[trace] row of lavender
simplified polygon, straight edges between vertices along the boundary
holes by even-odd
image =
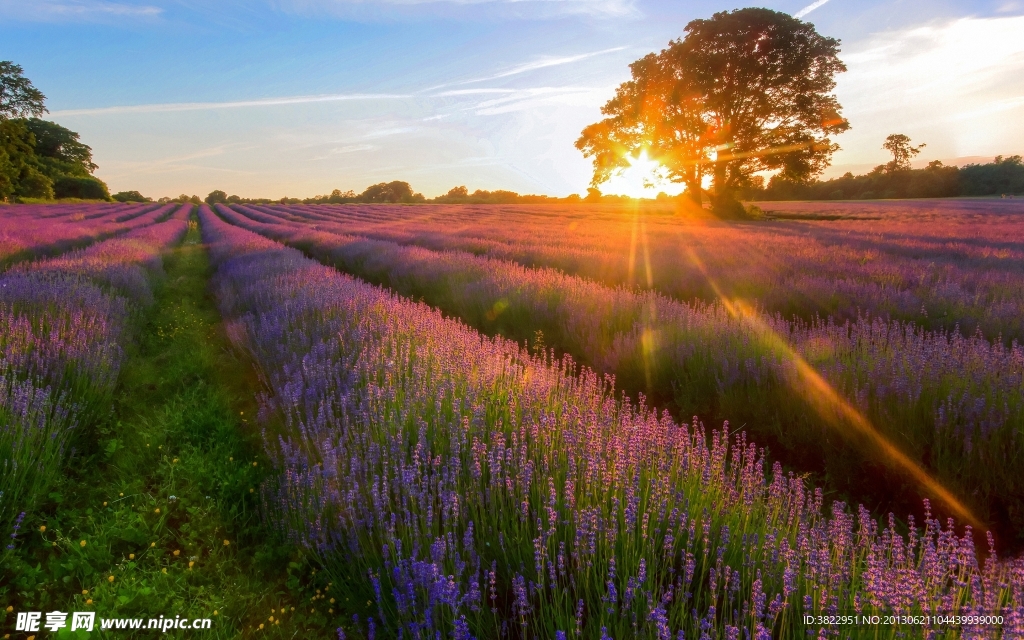
[[[131,230],[140,226],[152,223],[154,219],[165,216],[173,205],[139,204],[119,204],[77,205],[25,205],[0,207],[0,268],[20,260],[38,258],[53,255]]]
[[[609,287],[550,269],[536,269],[456,251],[439,252],[359,237],[333,234],[240,207],[217,209],[228,220],[297,247],[344,270],[424,300],[484,330],[527,341],[542,331],[544,344],[562,349],[602,373],[614,374],[623,390],[645,393],[656,404],[673,404],[680,416],[698,415],[731,420],[771,443],[782,458],[801,469],[822,469],[830,474],[834,487],[878,504],[882,500],[916,504],[922,489],[909,470],[841,413],[842,403],[851,402],[883,437],[965,499],[979,518],[996,528],[1004,545],[1016,545],[1013,535],[1024,533],[1024,480],[1017,463],[1024,455],[1024,350],[957,333],[923,331],[911,324],[863,317],[853,322],[787,320],[778,315],[764,316],[732,303],[686,304],[654,292]],[[842,397],[837,400],[812,384],[814,374],[820,374]],[[865,468],[875,471],[876,483],[865,482]],[[966,514],[951,507],[946,513]]]
[[[809,319],[818,314],[853,320],[861,313],[910,320],[928,328],[980,330],[989,338],[1024,339],[1024,249],[1015,239],[1024,235],[1024,206],[1005,201],[957,202],[886,203],[884,211],[871,211],[867,220],[795,221],[750,225],[680,224],[676,217],[615,210],[538,207],[437,206],[416,208],[295,206],[261,208],[275,215],[291,215],[334,230],[438,250],[461,250],[531,266],[551,267],[609,284],[642,284],[683,300],[714,300],[717,294],[694,259],[699,259],[729,295],[750,298],[768,310]]]
[[[191,205],[177,208],[170,206],[148,212],[133,231],[54,258],[18,264],[0,275],[0,466],[0,527],[14,537],[25,513],[30,511],[62,472],[73,447],[73,435],[98,420],[108,405],[125,353],[124,348],[131,340],[135,314],[152,302],[151,282],[162,272],[161,253],[184,236]]]
[[[792,637],[806,629],[803,614],[846,612],[982,612],[1003,615],[1003,637],[1024,637],[1024,562],[979,561],[969,534],[961,537],[932,518],[907,538],[841,505],[823,506],[822,494],[776,467],[766,474],[762,454],[745,438],[681,423],[615,396],[608,380],[569,361],[531,355],[512,341],[483,336],[435,310],[337,272],[271,240],[226,222],[202,206],[200,220],[217,272],[214,286],[233,341],[253,355],[267,382],[259,417],[269,455],[277,466],[276,480],[263,488],[268,517],[327,566],[343,596],[373,598],[377,613],[357,623],[389,637],[565,638]],[[936,637],[986,637],[992,626],[931,627]],[[891,637],[900,631],[889,627],[879,637]]]

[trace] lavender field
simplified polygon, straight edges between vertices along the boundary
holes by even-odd
[[[164,341],[194,320],[158,323],[181,253],[198,250],[208,263],[197,283],[219,321],[195,334],[211,342],[219,330],[231,345],[234,428],[259,450],[250,456],[204,444],[210,467],[181,466],[171,439],[155,445],[175,489],[153,485],[102,502],[134,498],[112,522],[105,568],[61,578],[78,604],[127,611],[159,589],[192,594],[215,593],[204,567],[219,567],[227,584],[252,567],[229,556],[245,537],[281,540],[274,569],[287,573],[277,596],[219,608],[237,626],[215,637],[467,638],[1024,638],[1024,324],[1024,205],[1009,200],[945,200],[896,203],[772,203],[764,220],[732,223],[681,217],[657,206],[569,205],[21,205],[0,208],[0,526],[10,534],[4,562],[50,556],[65,564],[92,547],[85,534],[35,543],[67,508],[53,493],[96,440],[107,459],[152,440],[109,442],[111,404],[130,392],[132,363],[155,331]],[[223,502],[219,523],[197,538],[198,514],[222,485],[242,504]],[[917,616],[891,625],[844,626],[841,616]],[[35,596],[0,583],[0,594],[19,605]],[[199,378],[187,378],[182,394],[197,394]],[[157,565],[141,558],[164,548]],[[198,503],[182,491],[194,484]]]
[[[850,254],[861,238],[820,249],[811,265],[793,237],[834,238],[836,221],[748,225],[680,224],[671,217],[605,212],[604,241],[595,234],[564,241],[570,251],[586,241],[591,247],[620,245],[618,263],[607,253],[604,264],[623,273],[658,272],[704,282],[718,297],[686,299],[651,286],[612,285],[573,271],[457,249],[463,227],[478,224],[476,212],[468,208],[465,226],[453,220],[457,207],[390,208],[386,222],[356,222],[363,207],[219,207],[220,214],[233,223],[290,244],[341,269],[425,301],[487,333],[505,335],[538,350],[555,348],[598,372],[615,375],[618,387],[685,421],[695,415],[715,423],[732,421],[797,469],[818,471],[848,498],[906,512],[916,509],[922,495],[940,499],[944,513],[996,529],[1003,544],[1016,549],[1024,540],[1024,478],[1016,469],[1024,450],[1024,355],[1014,335],[988,338],[981,329],[936,328],[886,312],[868,286],[878,288]],[[977,202],[928,224],[931,209],[916,224],[941,228],[952,248],[946,260],[955,264],[973,243],[977,255],[1010,250],[1002,245],[1024,227],[1024,211],[993,202],[994,230],[977,226]],[[892,213],[885,220],[892,240],[872,239],[878,258],[873,273],[935,270],[937,248],[900,247],[899,238],[912,224]],[[519,238],[516,251],[525,256],[552,228],[577,226],[588,210],[569,212],[537,208],[518,210],[522,226],[490,224],[491,233]],[[803,317],[774,310],[779,298],[818,288],[830,296],[860,278],[867,286],[851,286],[853,316],[809,314]],[[753,243],[788,249],[760,265],[760,273],[787,273],[784,281],[764,285],[776,300],[731,295],[734,280],[748,281]],[[947,305],[972,306],[970,313],[981,318],[1022,300],[1010,286],[999,288],[999,302],[961,295]],[[994,258],[969,272],[1018,287],[1024,280],[1020,262]],[[924,288],[953,292],[981,286],[922,274],[913,296]],[[675,263],[663,247],[655,261],[645,247],[678,242]],[[881,234],[876,210],[859,233]],[[723,256],[745,256],[745,269],[732,269]],[[409,232],[425,220],[436,220],[432,232]],[[844,220],[844,238],[859,230]],[[959,228],[964,241],[948,240]]]

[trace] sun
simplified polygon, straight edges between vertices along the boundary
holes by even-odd
[[[609,179],[602,187],[601,191],[606,194],[615,195],[623,195],[635,198],[653,198],[660,192],[664,192],[670,195],[675,195],[683,191],[683,185],[671,182],[666,178],[664,165],[650,158],[645,148],[637,157],[625,156],[629,166],[620,170]]]

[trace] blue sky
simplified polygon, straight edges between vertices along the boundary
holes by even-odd
[[[657,0],[260,0],[0,0],[0,58],[15,61],[47,96],[52,119],[78,132],[93,147],[100,175],[114,190],[137,189],[150,196],[206,193],[215,188],[246,196],[311,196],[336,188],[360,190],[375,182],[400,178],[430,197],[456,186],[560,195],[586,190],[591,166],[572,145],[583,126],[600,118],[599,108],[628,75],[628,63],[680,36],[687,21],[745,5]],[[887,133],[902,132],[927,145],[919,160],[960,161],[1024,152],[1024,0],[957,2],[828,0],[804,15],[823,34],[840,38],[848,68],[836,91],[854,128],[837,139],[842,147],[827,175],[862,171],[887,160],[879,145]],[[760,5],[797,15],[811,0],[773,0]]]

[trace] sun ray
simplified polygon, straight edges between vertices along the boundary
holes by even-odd
[[[644,148],[636,157],[626,156],[627,166],[611,177],[604,185],[602,191],[607,194],[622,195],[634,198],[654,198],[660,191],[672,195],[680,193],[683,188],[680,184],[671,182],[666,176],[664,166],[659,162],[649,157],[648,151]]]
[[[829,426],[841,430],[845,427],[852,428],[857,435],[864,437],[893,465],[912,478],[928,494],[939,500],[959,518],[977,529],[985,528],[983,523],[949,490],[911,459],[883,434],[857,409],[853,406],[784,339],[762,320],[756,310],[740,299],[729,299],[710,275],[699,257],[689,246],[685,250],[690,260],[702,275],[730,315],[746,323],[753,328],[764,343],[794,366],[793,373],[788,382],[812,407]]]

